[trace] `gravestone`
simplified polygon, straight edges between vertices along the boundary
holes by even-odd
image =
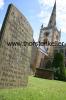
[[[32,33],[33,33],[32,29],[29,23],[23,14],[12,4],[11,3],[8,7],[6,15],[1,29],[0,36],[0,88],[8,88],[15,87],[26,86],[28,81],[28,77],[30,65],[31,55],[31,51],[32,47],[30,46],[24,46],[23,43],[25,41],[29,42],[27,43],[32,42],[33,38],[32,40],[33,36]],[[12,44],[9,44],[10,43]],[[19,45],[16,45],[17,44]]]

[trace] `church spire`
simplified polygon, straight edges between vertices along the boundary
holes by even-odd
[[[48,25],[48,27],[55,27],[56,25],[56,0],[52,11],[52,12]]]

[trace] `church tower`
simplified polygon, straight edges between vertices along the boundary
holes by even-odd
[[[61,32],[57,29],[56,22],[56,1],[55,1],[52,12],[50,18],[49,22],[48,23],[47,27],[44,27],[43,24],[41,26],[40,33],[38,41],[41,42],[51,43],[56,42],[57,44],[60,40],[60,38]],[[51,59],[53,56],[54,48],[55,47],[51,45],[53,44],[49,45],[46,45],[40,46],[39,45],[36,59],[36,68],[42,68],[47,64],[45,63],[49,60],[47,59]]]
[[[52,70],[51,67],[52,59],[53,61],[55,46],[56,48],[55,44],[53,44],[55,45],[51,44],[56,42],[57,44],[60,40],[60,38],[61,32],[57,29],[56,22],[56,1],[55,1],[51,15],[48,23],[47,27],[44,27],[43,24],[41,26],[39,40],[38,41],[46,43],[46,45],[44,44],[43,46],[39,46],[38,49],[37,55],[36,59],[37,57],[36,64],[36,71],[35,76],[50,79],[50,78],[53,79],[53,74],[52,74],[51,75],[47,73],[53,73],[54,72],[50,70]]]
[[[49,22],[47,26],[48,27],[43,27],[43,24],[41,27],[40,32],[39,41],[44,42],[45,41],[50,43],[50,44],[46,46],[47,48],[46,49],[47,51],[45,52],[49,55],[52,55],[53,51],[53,47],[51,43],[55,42],[55,41],[58,42],[60,41],[60,34],[61,34],[59,30],[57,29],[56,22],[56,0],[51,14]]]

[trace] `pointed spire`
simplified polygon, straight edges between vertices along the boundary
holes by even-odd
[[[43,23],[41,26],[41,29],[43,29]]]
[[[48,27],[55,27],[56,25],[56,0],[55,1],[55,2],[52,12],[48,25]]]

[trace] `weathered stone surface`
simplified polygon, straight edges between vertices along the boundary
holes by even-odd
[[[22,42],[26,41],[28,42],[32,42],[32,34],[33,32],[31,27],[29,23],[26,18],[25,18],[23,14],[21,14],[17,8],[11,4],[10,4],[7,11],[2,27],[0,35],[0,88],[5,88],[9,87],[7,88],[14,87],[18,87],[27,85],[28,78],[29,68],[30,66],[31,52],[32,47],[30,46],[22,46]],[[15,46],[11,45],[12,46],[8,45],[7,46],[7,41],[8,43],[11,42],[9,43],[13,42],[17,42],[21,43],[21,46],[15,45],[17,46],[13,45]]]
[[[41,78],[50,79],[54,79],[54,74],[53,70],[44,69],[38,68],[36,68],[36,71],[35,76]]]
[[[30,74],[34,75],[35,73],[36,67],[37,57],[38,53],[37,55],[38,51],[38,48],[35,43],[36,43],[33,38],[33,41],[34,45],[32,45],[31,58],[31,63],[30,70]]]

